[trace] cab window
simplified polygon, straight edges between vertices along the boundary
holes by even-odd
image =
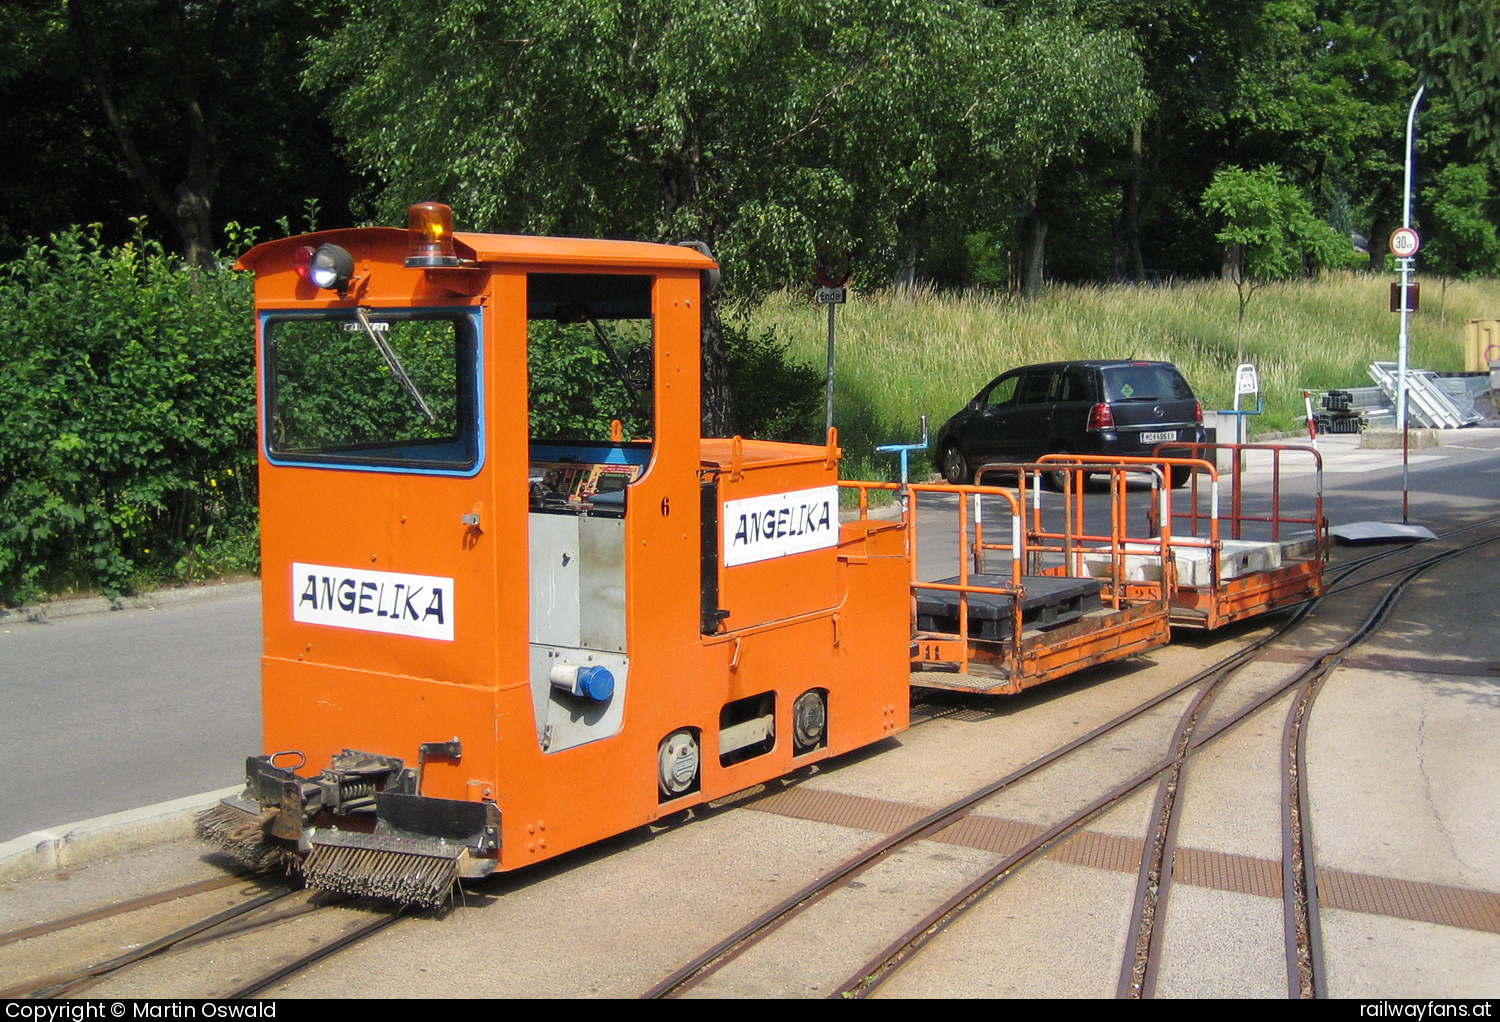
[[[614,420],[620,422],[625,441],[650,436],[654,389],[651,299],[652,277],[640,275],[533,274],[528,277],[528,371],[530,428],[532,440],[608,442]]]
[[[527,280],[527,358],[530,443],[529,487],[533,512],[611,517],[625,514],[629,486],[644,473],[651,460],[655,387],[652,301],[653,277],[641,274],[593,274],[531,273]]]
[[[269,459],[279,462],[467,471],[478,464],[477,323],[470,312],[360,309],[267,316],[264,327],[265,403],[265,441]]]

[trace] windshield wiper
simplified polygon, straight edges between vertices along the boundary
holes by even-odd
[[[620,380],[635,399],[640,399],[640,390],[631,379],[626,367],[619,357],[596,318],[590,313],[585,312],[588,322],[592,327],[597,341],[611,362]]]
[[[419,391],[409,378],[395,353],[384,339],[374,330],[368,317],[368,310],[357,305],[354,310],[356,318],[384,358],[392,373],[418,405],[429,424],[435,424],[435,416]]]

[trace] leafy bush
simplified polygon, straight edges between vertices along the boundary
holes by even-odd
[[[745,437],[767,440],[812,443],[824,443],[825,381],[824,374],[811,364],[795,360],[789,353],[789,343],[778,338],[773,328],[754,333],[748,324],[727,319],[721,323],[727,350],[730,387],[734,394],[737,433]]]
[[[228,271],[194,272],[144,238],[118,248],[105,248],[97,232],[74,229],[29,247],[22,257],[0,269],[0,599],[22,603],[64,586],[97,587],[112,595],[145,581],[193,574],[201,544],[223,549],[236,563],[246,562],[244,535],[253,535],[256,504],[251,280]]]

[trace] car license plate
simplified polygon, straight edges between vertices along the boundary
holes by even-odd
[[[1163,432],[1143,432],[1140,437],[1142,443],[1148,444],[1175,441],[1177,438],[1177,431],[1167,431]]]

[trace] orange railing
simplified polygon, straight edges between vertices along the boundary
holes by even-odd
[[[1135,603],[1169,599],[1176,588],[1175,567],[1170,556],[1171,530],[1151,530],[1150,535],[1132,536],[1128,527],[1130,475],[1145,474],[1150,481],[1148,515],[1170,518],[1166,482],[1171,467],[1150,459],[1127,463],[1120,459],[1052,454],[1034,463],[988,466],[979,470],[976,479],[1014,477],[1021,492],[1029,495],[1028,551],[1030,555],[1029,572],[1096,578],[1106,585],[1102,597],[1113,610]],[[1090,524],[1085,499],[1087,479],[1098,474],[1108,476],[1108,523],[1102,528]],[[1158,567],[1155,579],[1143,569],[1138,578],[1128,578],[1126,558]],[[1060,507],[1043,500],[1043,481],[1049,479],[1060,486]],[[980,554],[1000,546],[980,540]],[[1104,574],[1095,570],[1106,553],[1108,569]]]
[[[1327,524],[1323,514],[1323,464],[1321,453],[1314,448],[1300,445],[1266,444],[1198,443],[1173,442],[1160,445],[1156,451],[1175,450],[1188,451],[1191,457],[1202,458],[1209,452],[1223,450],[1231,452],[1231,505],[1228,519],[1230,538],[1242,539],[1246,523],[1269,523],[1271,542],[1280,542],[1283,526],[1303,525],[1311,527],[1317,541],[1319,557],[1326,560],[1328,545]],[[1287,514],[1283,509],[1281,472],[1283,455],[1312,456],[1316,474],[1313,510],[1311,516]],[[1270,490],[1271,508],[1269,514],[1250,514],[1244,510],[1244,492],[1245,454],[1252,451],[1270,452],[1272,464]],[[1196,480],[1190,514],[1176,513],[1178,518],[1191,518],[1191,535],[1198,535]],[[1218,502],[1215,496],[1213,514],[1215,530],[1218,524]],[[1218,539],[1217,530],[1211,538]]]
[[[869,495],[871,491],[893,491],[901,497],[906,550],[911,568],[911,592],[910,615],[912,637],[917,635],[917,588],[959,593],[958,637],[965,650],[959,665],[960,673],[968,673],[968,597],[977,593],[1011,596],[1014,637],[1018,640],[1021,633],[1022,600],[1025,592],[1022,581],[1026,547],[1023,509],[1018,496],[1002,488],[978,485],[906,484],[860,481],[841,481],[839,486],[858,491],[858,506],[861,520],[869,517]],[[958,583],[919,582],[917,499],[923,492],[958,496],[959,570]],[[1005,547],[1012,551],[1009,583],[996,586],[982,586],[971,583],[969,566],[973,558],[967,506],[971,497],[981,499],[988,497],[1003,498],[1010,507],[1012,542]]]

